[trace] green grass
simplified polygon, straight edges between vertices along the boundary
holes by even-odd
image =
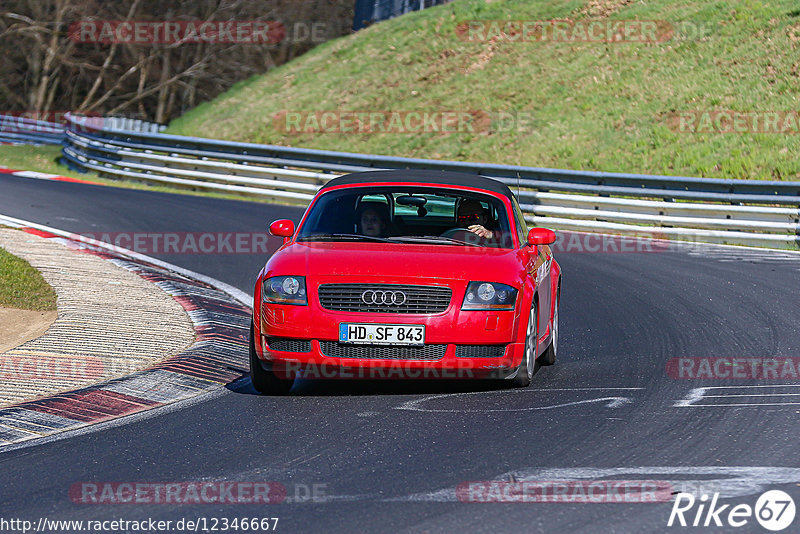
[[[93,180],[94,176],[79,173],[71,171],[68,167],[58,164],[56,160],[61,154],[61,146],[44,145],[40,146],[20,145],[0,145],[0,165],[13,169],[22,170],[30,170],[88,180]]]
[[[671,0],[667,2],[612,0],[592,0],[592,10],[581,0],[457,0],[452,3],[403,16],[322,45],[286,65],[240,83],[214,101],[199,106],[171,124],[168,133],[242,141],[392,155],[590,170],[734,178],[800,180],[800,135],[764,134],[679,133],[671,126],[670,113],[695,110],[784,111],[800,109],[800,11],[795,0]],[[284,133],[272,121],[281,111],[393,111],[486,110],[530,113],[533,128],[505,132],[394,134]],[[582,20],[603,15],[612,20],[662,20],[687,28],[687,37],[656,43],[478,42],[464,42],[455,34],[458,24],[472,20]],[[692,38],[695,27],[702,30],[701,37]]]
[[[56,294],[50,285],[45,281],[40,273],[24,260],[15,256],[0,247],[0,307],[40,311],[56,310]]]

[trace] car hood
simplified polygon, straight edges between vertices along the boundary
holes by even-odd
[[[467,280],[505,281],[512,282],[517,280],[523,275],[523,265],[521,253],[513,249],[497,249],[466,246],[400,244],[357,242],[328,242],[322,243],[303,242],[290,244],[278,250],[267,264],[265,276],[302,275],[309,277],[323,277],[340,276],[374,278],[433,278]]]

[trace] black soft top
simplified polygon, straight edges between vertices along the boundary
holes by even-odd
[[[513,195],[510,189],[503,183],[497,180],[483,176],[465,173],[442,171],[416,170],[385,170],[383,171],[372,171],[362,172],[345,175],[332,179],[323,186],[321,190],[340,185],[361,184],[367,185],[376,183],[389,182],[425,183],[448,185],[458,185],[491,191],[512,199]]]

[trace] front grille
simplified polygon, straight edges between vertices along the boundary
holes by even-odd
[[[311,344],[310,340],[295,339],[275,337],[268,337],[267,342],[269,349],[278,351],[297,352],[304,353],[311,352]]]
[[[325,356],[343,358],[378,359],[425,360],[437,360],[443,358],[447,348],[447,344],[433,344],[421,346],[393,346],[371,345],[347,345],[332,341],[320,341],[321,351]]]
[[[452,296],[452,291],[449,287],[384,284],[380,285],[364,284],[326,284],[319,286],[319,299],[323,308],[333,311],[377,313],[428,314],[434,314],[444,312],[449,306]],[[381,298],[373,299],[367,298],[369,302],[365,302],[364,295],[368,291],[387,292],[398,295],[396,301],[403,301],[398,304],[389,303],[385,304],[370,302]],[[398,294],[402,294],[404,298],[400,298]]]
[[[506,347],[506,345],[456,345],[456,357],[467,358],[498,358],[504,356]]]

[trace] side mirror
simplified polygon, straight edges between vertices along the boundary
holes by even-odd
[[[269,231],[271,235],[284,238],[283,243],[287,243],[294,234],[295,229],[293,221],[286,219],[277,220],[270,224]]]
[[[556,241],[556,234],[551,230],[543,228],[532,228],[528,234],[528,245],[550,245]]]

